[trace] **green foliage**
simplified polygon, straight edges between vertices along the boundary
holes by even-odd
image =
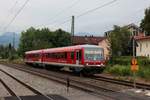
[[[7,59],[12,60],[17,56],[17,52],[16,51],[11,45],[12,44],[10,44],[3,46],[4,45],[0,45],[0,58],[3,59]]]
[[[115,65],[111,67],[109,65],[105,70],[106,73],[110,73],[114,75],[121,76],[133,76],[133,74],[130,69],[130,65],[127,66],[123,65]],[[150,66],[139,66],[139,70],[136,74],[137,76],[143,78],[147,80],[150,80]]]
[[[145,11],[145,15],[143,20],[142,20],[140,25],[143,30],[146,31],[146,35],[150,35],[150,8],[147,8]]]
[[[126,65],[130,65],[131,63],[132,56],[122,56],[118,57],[114,57],[113,60],[113,64]],[[138,65],[143,66],[150,66],[150,59],[146,57],[137,57]]]
[[[130,68],[129,66],[115,65],[112,67],[106,67],[108,68],[104,71],[111,73],[115,75],[123,76],[127,76],[131,75]]]
[[[150,66],[148,67],[149,66],[145,67],[140,67],[140,68],[137,74],[139,76],[142,78],[144,78],[150,80]]]
[[[28,29],[27,30],[22,32],[21,35],[20,41],[19,48],[18,50],[20,55],[23,55],[24,53],[24,52],[32,50],[35,50],[48,48],[57,47],[66,46],[70,45],[71,41],[70,38],[70,34],[60,29],[59,29],[55,31],[51,31],[47,28],[40,29],[36,29],[32,27]]]
[[[108,40],[110,45],[111,51],[110,49],[110,54],[113,56],[129,55],[130,55],[132,50],[130,50],[129,45],[131,39],[130,38],[131,33],[130,33],[126,27],[120,28],[122,27],[116,26],[115,25],[113,30],[108,37]]]

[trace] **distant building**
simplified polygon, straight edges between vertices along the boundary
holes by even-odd
[[[138,46],[136,48],[136,56],[142,56],[149,57],[150,59],[150,36],[138,35],[140,36],[136,36],[135,39],[137,42]]]
[[[105,37],[101,37],[91,36],[73,36],[72,39],[73,45],[78,45],[87,44],[98,45],[99,43],[100,42],[105,39]]]
[[[142,31],[143,30],[136,25],[132,23],[133,24],[130,24],[123,27],[127,27],[131,33],[131,35],[138,36],[139,36],[139,35]]]
[[[127,27],[127,28],[131,33],[131,35],[138,36],[142,31],[143,30],[136,25],[132,23],[133,24],[130,24],[122,27]],[[113,31],[111,30],[106,32],[105,31],[105,36],[109,36],[109,34]]]
[[[108,58],[109,53],[108,49],[108,45],[107,38],[106,37],[102,37],[90,36],[73,36],[72,39],[73,45],[78,45],[87,44],[98,45],[104,49],[104,57],[107,58]]]
[[[106,37],[105,39],[101,40],[103,41],[100,41],[98,45],[104,49],[104,57],[107,59],[109,59],[110,55],[109,51],[110,53],[109,49],[110,51],[109,43]]]

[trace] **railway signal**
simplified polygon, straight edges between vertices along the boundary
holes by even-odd
[[[131,71],[133,72],[137,72],[139,69],[137,62],[137,59],[133,58],[132,57],[131,66]]]
[[[70,82],[70,80],[67,76],[67,92],[69,92]]]
[[[133,81],[134,79],[133,85],[135,89],[136,87],[136,73],[139,69],[138,63],[136,58],[133,57],[131,61],[131,70],[133,73]]]

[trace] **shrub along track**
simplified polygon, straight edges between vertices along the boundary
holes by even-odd
[[[73,78],[72,75],[68,75],[70,74],[66,75],[69,77],[70,82],[70,86],[78,89],[83,90],[91,94],[99,96],[102,96],[108,99],[108,98],[114,100],[121,100],[119,99],[126,100],[139,100],[143,99],[143,98],[144,97],[137,97],[132,95],[132,96],[118,91],[114,89],[109,88],[111,87],[101,86],[96,85],[93,83],[87,83],[78,78],[78,79]],[[49,71],[45,71],[29,67],[25,66],[27,65],[10,64],[3,64],[6,65],[9,67],[11,67],[28,73],[35,75],[51,80],[58,82],[65,85],[67,84],[67,80],[66,82],[67,77],[65,77],[61,74],[57,72],[54,72],[50,73]],[[144,98],[144,99],[146,100],[146,98]]]
[[[108,82],[112,83],[126,86],[133,87],[133,82],[129,81],[121,80],[110,78],[105,77],[103,76],[96,75],[94,76],[90,77],[96,80]],[[144,90],[150,90],[150,85],[136,82],[136,87]]]

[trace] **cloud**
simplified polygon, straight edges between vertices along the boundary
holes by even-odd
[[[67,18],[70,16],[75,15],[75,17],[80,14],[90,9],[94,8],[107,2],[112,1],[110,0],[30,0],[29,2],[19,15],[18,15],[16,19],[10,26],[7,31],[21,31],[26,29],[30,27],[31,26],[35,26],[42,25],[43,28],[43,26],[48,24],[49,23],[53,23],[47,26],[51,29],[53,29],[62,28],[67,31],[70,31],[70,27],[71,21],[62,25],[58,24],[66,20],[65,18]],[[102,35],[105,31],[112,29],[113,24],[114,25],[123,25],[133,23],[139,23],[139,21],[143,18],[144,14],[144,9],[150,6],[150,0],[116,0],[118,1],[108,6],[95,11],[84,16],[78,19],[75,19],[75,32],[89,32]],[[17,11],[25,1],[26,0],[15,0],[19,2],[17,2],[17,3],[10,14],[10,8],[15,4],[14,0],[1,0],[0,3],[0,23],[3,23],[0,28],[1,32],[3,28],[9,22],[12,17]],[[70,6],[71,5],[73,6],[67,9],[66,8]],[[55,21],[55,23],[51,22]]]

